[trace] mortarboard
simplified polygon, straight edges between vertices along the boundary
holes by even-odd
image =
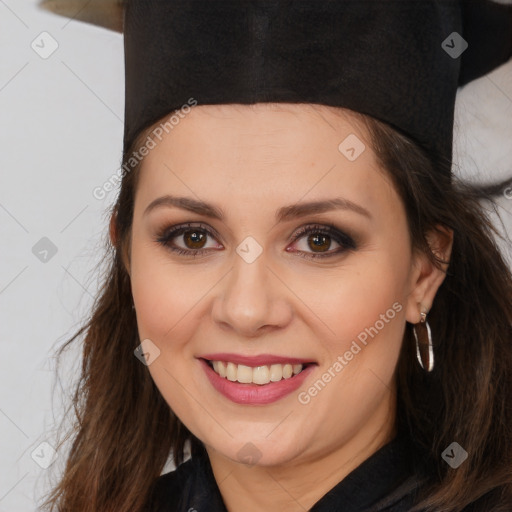
[[[194,99],[198,105],[209,104],[275,102],[313,103],[346,108],[375,117],[408,136],[441,160],[452,162],[454,108],[457,89],[507,61],[512,55],[512,6],[489,0],[127,0],[91,0],[79,11],[72,0],[47,0],[41,5],[58,13],[123,32],[125,55],[125,104],[124,147],[125,153],[141,131]]]

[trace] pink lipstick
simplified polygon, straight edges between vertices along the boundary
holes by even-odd
[[[266,354],[255,356],[247,356],[236,354],[216,353],[201,355],[198,359],[209,381],[216,390],[230,400],[238,404],[251,405],[264,405],[280,400],[299,388],[317,364],[311,360]]]

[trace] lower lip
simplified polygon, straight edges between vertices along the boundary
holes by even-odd
[[[238,404],[251,405],[260,405],[269,404],[277,401],[290,394],[298,388],[312,371],[315,365],[309,365],[298,374],[287,379],[283,379],[277,382],[271,382],[265,385],[251,384],[244,384],[231,381],[218,375],[204,360],[200,358],[200,362],[210,382],[217,391],[230,400]]]

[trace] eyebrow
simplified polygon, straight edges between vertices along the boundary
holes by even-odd
[[[312,214],[322,213],[333,210],[349,210],[371,219],[373,217],[368,210],[346,198],[337,198],[301,203],[285,206],[278,209],[275,216],[277,222],[281,222],[290,220]],[[204,216],[223,221],[225,216],[223,210],[209,203],[188,197],[166,195],[156,199],[149,204],[145,210],[143,215],[145,216],[150,212],[161,206],[180,208]]]

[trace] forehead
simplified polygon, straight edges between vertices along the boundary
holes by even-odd
[[[378,164],[363,123],[349,111],[321,105],[299,104],[257,104],[253,105],[208,105],[193,107],[156,145],[143,160],[137,194],[143,202],[151,201],[159,194],[179,192],[214,200],[252,202],[257,201],[283,203],[297,202],[303,197],[308,200],[323,199],[339,194],[350,200],[368,203],[388,200],[396,201],[397,197],[387,175]],[[346,157],[347,144],[357,151],[355,159]]]

